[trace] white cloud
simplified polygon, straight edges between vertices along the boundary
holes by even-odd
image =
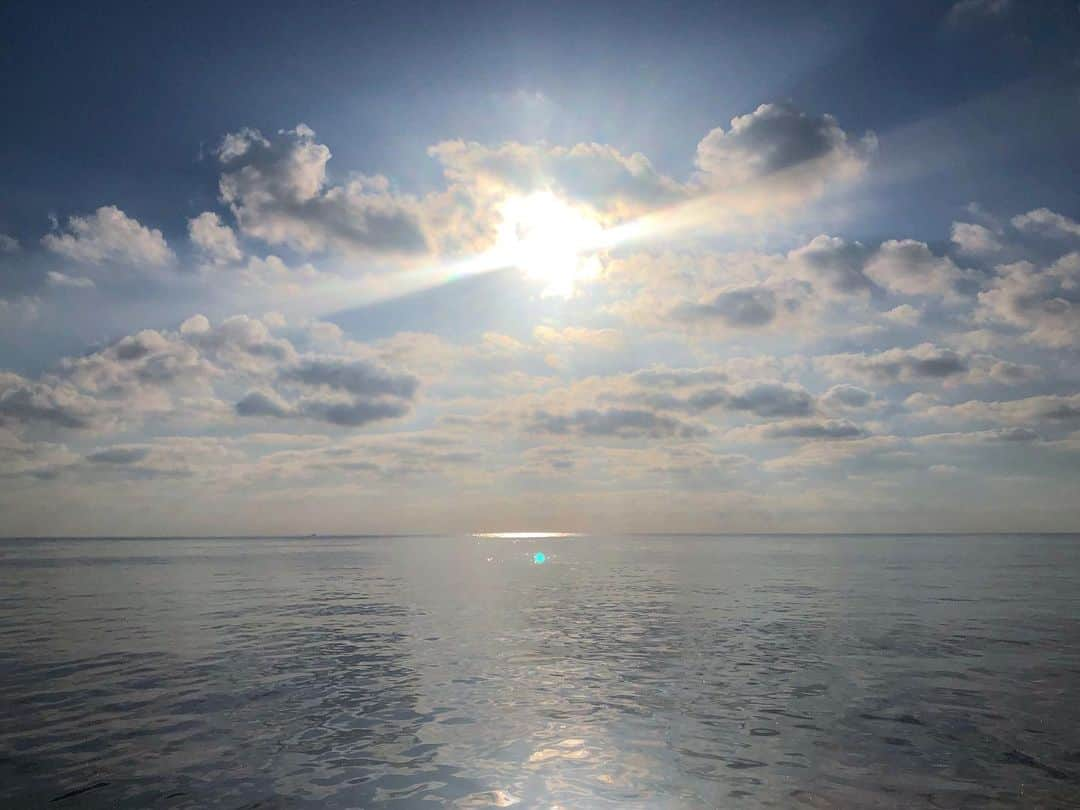
[[[863,170],[868,156],[876,147],[876,141],[872,135],[853,143],[831,115],[809,115],[798,110],[788,103],[761,104],[754,112],[733,118],[728,132],[719,127],[706,135],[698,145],[695,162],[699,170],[698,181],[709,187],[737,186],[782,172],[798,175],[800,182],[822,183],[829,179],[852,177]]]
[[[1012,7],[1012,0],[958,0],[951,7],[946,17],[946,22],[951,25],[956,26],[970,25],[978,22],[1002,17],[1009,12]]]
[[[210,262],[220,265],[240,261],[243,257],[233,230],[222,222],[218,214],[213,212],[204,212],[188,221],[189,238]]]
[[[90,288],[95,286],[93,280],[86,277],[66,275],[57,271],[49,271],[47,274],[47,282],[50,286],[57,287],[86,288]]]
[[[950,258],[934,256],[925,243],[909,239],[885,241],[874,254],[865,267],[865,273],[873,281],[890,292],[908,296],[940,295],[949,298],[956,298],[958,285],[972,275],[958,267]]]
[[[418,254],[428,250],[417,203],[411,198],[393,193],[385,177],[355,175],[339,186],[327,181],[327,164],[331,156],[329,148],[315,141],[315,132],[302,124],[292,130],[279,132],[272,140],[249,128],[226,136],[216,153],[224,167],[219,186],[222,200],[229,205],[242,233],[273,245],[286,245],[304,252],[338,251],[368,254]]]
[[[1024,232],[1056,237],[1069,238],[1080,237],[1080,223],[1065,216],[1054,212],[1046,208],[1039,208],[1012,218],[1011,223],[1016,229]]]
[[[44,235],[41,243],[49,250],[79,262],[98,265],[108,262],[116,262],[134,267],[160,268],[173,262],[175,258],[160,230],[147,228],[115,206],[102,206],[92,215],[70,217],[65,231]]]
[[[7,234],[0,233],[0,253],[5,253],[10,254],[19,252],[22,249],[18,239]]]
[[[1080,340],[1080,252],[1073,252],[1062,257],[1048,267],[1041,268],[1026,260],[998,267],[996,274],[986,288],[978,294],[978,307],[974,315],[978,322],[1020,329],[1024,339],[1033,343],[1062,348],[1073,346]]]
[[[975,256],[985,255],[998,252],[1002,249],[1002,245],[997,235],[992,230],[982,225],[972,223],[954,222],[951,229],[951,240],[962,253]]]

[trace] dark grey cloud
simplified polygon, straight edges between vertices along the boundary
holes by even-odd
[[[38,423],[55,427],[77,429],[91,427],[96,414],[95,403],[80,394],[70,386],[31,381],[14,374],[0,372],[0,425],[17,426],[29,423]]]
[[[804,416],[811,414],[814,408],[813,398],[805,389],[793,384],[765,382],[745,386],[730,394],[726,404],[732,410],[747,411],[764,418]]]
[[[704,180],[710,184],[726,184],[743,182],[813,163],[851,164],[857,167],[874,147],[872,135],[860,143],[850,143],[846,134],[831,115],[813,115],[802,112],[789,103],[761,104],[754,112],[734,118],[728,131],[716,127],[698,144],[696,162]]]
[[[645,387],[685,387],[712,384],[726,381],[728,377],[726,373],[711,369],[671,369],[657,367],[634,372],[629,376],[635,384]]]
[[[419,386],[419,381],[414,375],[403,373],[394,373],[363,360],[344,360],[333,358],[306,358],[294,366],[283,371],[280,376],[282,380],[301,383],[308,386],[321,386],[363,396],[385,395],[409,399],[415,395]]]
[[[376,421],[405,416],[411,408],[410,402],[401,399],[383,398],[374,399],[360,398],[352,400],[326,400],[310,398],[301,400],[295,410],[296,415],[344,427],[359,427]]]
[[[146,446],[116,446],[92,452],[87,454],[86,459],[93,464],[124,465],[134,464],[145,459],[149,454],[150,448]]]
[[[651,409],[700,413],[716,408],[723,408],[731,411],[748,412],[762,418],[775,418],[807,416],[814,412],[814,397],[802,387],[796,384],[770,381],[737,384],[733,386],[711,386],[699,388],[686,395],[680,396],[661,390],[647,390],[621,394],[619,398],[644,405]],[[644,381],[635,375],[631,378],[640,385]],[[662,382],[657,382],[656,388],[665,388]]]
[[[861,438],[867,436],[867,432],[855,424],[847,420],[827,420],[823,421],[807,421],[782,423],[768,426],[763,433],[766,437],[776,439],[790,438],[801,439],[815,439],[832,440]]]
[[[853,409],[864,408],[872,402],[873,396],[870,392],[860,387],[848,384],[841,384],[831,387],[821,398],[821,404],[826,407],[830,407],[846,409]]]
[[[238,415],[254,417],[264,416],[280,418],[284,418],[293,414],[293,409],[283,400],[275,394],[262,391],[251,391],[235,404],[235,410]]]
[[[892,349],[876,354],[847,354],[829,355],[817,358],[814,362],[832,376],[855,376],[883,382],[911,382],[921,380],[940,380],[952,377],[959,377],[968,373],[971,367],[968,358],[955,351],[927,343],[908,349]]]
[[[730,328],[752,328],[766,326],[775,319],[778,309],[777,295],[772,289],[758,286],[725,291],[720,293],[703,303],[684,303],[676,306],[671,312],[671,319],[684,322],[717,321]]]
[[[553,413],[539,409],[531,415],[531,430],[561,435],[576,434],[591,436],[612,436],[622,438],[645,436],[656,438],[678,437],[683,438],[699,437],[708,432],[703,426],[695,425],[673,417],[642,408],[615,408],[602,409],[586,408],[578,409],[568,413]]]
[[[826,287],[838,293],[849,294],[872,289],[876,286],[866,275],[864,271],[865,265],[872,252],[859,242],[848,242],[842,238],[819,235],[804,246],[788,253],[789,259],[802,264],[816,280],[820,280]]]

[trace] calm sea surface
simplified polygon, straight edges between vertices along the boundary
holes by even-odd
[[[473,537],[0,541],[0,806],[224,808],[349,807],[721,807],[902,808],[1080,807],[1080,536],[642,537],[511,540]]]

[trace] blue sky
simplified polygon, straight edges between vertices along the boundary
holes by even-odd
[[[964,0],[902,4],[832,3],[327,3],[300,10],[293,6],[7,4],[0,14],[1,107],[8,112],[0,163],[0,468],[6,533],[216,532],[523,529],[830,530],[1075,529],[1080,417],[1077,153],[1080,130],[1080,9],[1073,3]]]

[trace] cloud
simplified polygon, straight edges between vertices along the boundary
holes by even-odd
[[[987,227],[978,224],[959,222],[953,222],[951,230],[951,240],[961,253],[976,256],[991,254],[1002,250],[1002,245],[997,235]]]
[[[12,254],[21,251],[21,246],[18,239],[7,234],[0,233],[0,253]]]
[[[1009,12],[1012,6],[1012,0],[959,0],[951,6],[946,17],[947,24],[954,26],[963,26],[994,18],[1001,18]]]
[[[142,445],[138,446],[116,446],[88,453],[85,459],[94,464],[123,465],[133,464],[146,458],[150,451],[149,446]]]
[[[813,396],[801,385],[776,381],[745,381],[730,385],[708,384],[713,380],[727,377],[711,369],[650,371],[630,375],[627,379],[637,390],[622,390],[616,386],[603,397],[643,405],[657,411],[676,411],[699,414],[715,409],[722,409],[737,413],[747,413],[766,419],[809,416],[814,413],[815,405]],[[670,388],[694,388],[686,393],[672,394]]]
[[[229,206],[242,233],[273,245],[286,245],[303,252],[334,251],[367,254],[421,254],[427,251],[427,242],[421,225],[419,208],[413,199],[392,193],[387,180],[380,176],[354,175],[341,185],[328,184],[326,168],[331,155],[329,148],[315,141],[315,133],[302,123],[292,130],[280,132],[271,140],[252,128],[226,135],[216,153],[224,168],[219,185],[221,200]]]
[[[293,414],[293,408],[275,392],[264,390],[249,391],[245,396],[236,403],[235,408],[238,415],[257,417],[264,416],[280,418],[284,418]]]
[[[935,257],[925,243],[909,239],[885,241],[874,254],[865,267],[866,276],[888,291],[906,296],[940,295],[950,298],[955,298],[962,283],[971,278],[971,274],[958,267],[949,257]]]
[[[812,290],[809,285],[797,281],[771,280],[760,284],[723,288],[703,294],[696,300],[685,300],[669,305],[660,313],[666,323],[678,324],[691,329],[707,331],[752,330],[767,330],[786,324],[800,316],[808,303]],[[647,300],[641,303],[647,306],[651,303]]]
[[[191,241],[210,262],[216,265],[238,262],[244,257],[238,245],[234,231],[222,222],[219,215],[213,212],[204,212],[188,221],[188,230]]]
[[[65,231],[45,235],[41,241],[48,250],[78,262],[97,265],[109,262],[115,262],[137,268],[160,268],[173,262],[175,258],[160,230],[147,228],[115,206],[102,206],[93,215],[69,217]]]
[[[10,372],[0,372],[0,426],[15,427],[35,423],[53,427],[77,429],[91,427],[98,410],[92,400],[82,395],[73,386],[59,382],[32,381]]]
[[[307,386],[320,386],[366,397],[386,395],[410,400],[416,393],[419,383],[418,379],[410,374],[392,373],[367,361],[361,360],[345,361],[327,358],[305,358],[296,365],[283,371],[280,376],[282,380],[299,382]]]
[[[372,422],[405,416],[411,409],[411,402],[404,398],[384,397],[375,398],[359,397],[350,399],[306,397],[300,400],[295,409],[296,415],[344,427],[361,427]]]
[[[62,444],[40,441],[24,441],[10,429],[0,426],[0,478],[11,479],[25,476],[44,481],[50,480],[56,477],[62,469],[77,461],[78,456]]]
[[[806,420],[783,422],[765,426],[762,432],[765,437],[772,439],[840,440],[844,440],[864,437],[868,435],[866,431],[849,420],[841,419],[833,419],[821,421]]]
[[[685,438],[700,437],[707,434],[707,428],[647,409],[614,407],[601,409],[593,408],[584,408],[562,413],[554,413],[539,409],[532,414],[529,429],[533,431],[562,435],[573,434],[592,437],[614,437],[624,439],[639,437],[666,438],[674,437]]]
[[[1027,427],[1036,424],[1062,429],[1068,429],[1080,425],[1080,394],[1065,395],[1041,395],[1012,400],[997,401],[971,400],[955,404],[916,403],[920,406],[913,414],[917,419],[936,422],[960,422],[972,424],[1000,424]]]
[[[804,246],[788,253],[788,258],[806,269],[811,278],[822,283],[828,289],[838,293],[851,294],[866,291],[875,286],[863,270],[870,251],[858,242],[847,242],[843,238],[819,235]]]
[[[622,344],[623,338],[621,333],[614,329],[592,329],[584,327],[566,327],[562,329],[541,325],[534,328],[533,333],[534,338],[542,345],[559,348],[564,347],[582,346],[609,351],[619,348]]]
[[[278,384],[297,384],[305,388],[318,389],[321,393],[304,395],[289,403],[278,391],[265,388],[248,392],[234,407],[238,415],[248,417],[297,418],[308,419],[345,427],[360,427],[376,421],[401,417],[409,413],[419,386],[419,380],[411,374],[392,372],[367,360],[317,357],[299,359],[295,364],[281,369],[277,376]]]
[[[441,142],[429,148],[428,153],[441,163],[445,175],[452,185],[460,188],[474,201],[483,206],[484,201],[512,195],[525,195],[540,191],[549,191],[574,203],[588,205],[599,214],[615,219],[637,215],[687,198],[689,192],[682,184],[657,172],[648,159],[640,153],[624,155],[611,146],[593,143],[580,143],[568,147],[543,144],[530,145],[514,142],[490,146],[474,142],[455,140]]]
[[[702,303],[688,303],[680,304],[672,310],[671,315],[675,320],[698,321],[717,321],[731,328],[754,328],[770,324],[776,316],[778,307],[776,294],[774,290],[761,286],[721,291]]]
[[[1023,232],[1062,238],[1073,238],[1080,237],[1080,223],[1065,216],[1054,212],[1046,208],[1040,208],[1012,218],[1011,223],[1015,229]]]
[[[930,434],[917,437],[913,440],[917,443],[933,445],[942,444],[952,444],[969,445],[1007,443],[1028,443],[1040,441],[1041,437],[1037,431],[1026,427],[1009,427],[977,431],[950,433]]]
[[[840,384],[832,387],[820,398],[819,403],[827,411],[861,410],[872,404],[874,398],[871,392],[857,386],[846,384]]]
[[[878,382],[909,382],[927,380],[940,380],[967,373],[970,367],[967,358],[957,352],[928,343],[924,343],[910,349],[892,349],[876,354],[846,353],[816,357],[814,363],[832,377],[852,376]]]
[[[799,416],[809,415],[814,410],[813,400],[809,393],[800,386],[788,383],[765,382],[740,385],[729,391],[724,403],[728,408],[737,411],[747,411],[764,418]]]
[[[799,172],[804,180],[822,181],[833,176],[851,176],[862,170],[876,143],[872,135],[853,143],[831,115],[809,115],[786,103],[761,104],[754,112],[733,118],[728,132],[719,127],[706,135],[698,145],[695,162],[699,172],[697,180],[707,187],[737,186],[781,172]]]
[[[49,271],[47,274],[47,282],[50,286],[57,287],[80,288],[91,288],[96,286],[93,280],[85,277],[68,275],[55,271]]]
[[[499,222],[499,205],[508,198],[549,191],[608,225],[658,211],[677,210],[672,219],[717,228],[723,220],[747,214],[775,213],[779,210],[822,194],[830,184],[852,179],[862,172],[876,143],[872,134],[853,142],[832,117],[804,114],[788,103],[760,105],[754,112],[732,119],[731,129],[715,128],[697,146],[695,174],[684,182],[664,175],[641,153],[624,154],[609,145],[586,143],[564,146],[510,142],[492,145],[457,140],[437,143],[428,152],[442,164],[449,188],[424,200],[424,208],[433,231],[448,245],[476,248],[490,243]]]
[[[1024,339],[1032,343],[1061,348],[1073,346],[1080,340],[1080,252],[1072,252],[1060,258],[1048,267],[1040,268],[1027,260],[997,267],[995,275],[986,288],[978,294],[978,306],[974,316],[977,322],[1008,327],[1021,331]]]

